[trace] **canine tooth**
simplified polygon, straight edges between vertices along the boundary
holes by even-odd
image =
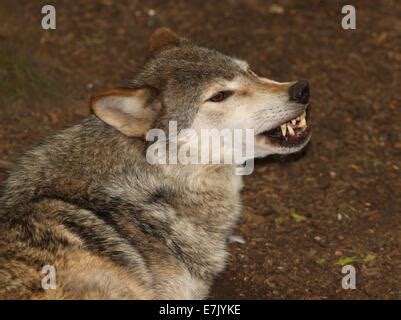
[[[291,136],[294,136],[295,134],[295,133],[292,127],[291,126],[287,126],[288,131]]]
[[[287,125],[285,124],[284,124],[280,126],[282,135],[285,136],[286,136],[287,129]]]
[[[294,120],[291,120],[291,123],[294,125],[296,125],[296,119],[292,119]]]
[[[304,118],[302,118],[299,124],[299,127],[305,127],[306,125],[306,119]]]

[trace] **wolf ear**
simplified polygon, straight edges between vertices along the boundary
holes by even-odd
[[[170,47],[178,46],[180,44],[181,40],[179,36],[170,29],[165,27],[163,27],[155,30],[150,37],[149,41],[148,46],[149,55],[152,56],[161,51]]]
[[[118,130],[128,136],[143,137],[153,124],[161,110],[161,103],[159,102],[153,89],[149,88],[129,89],[117,88],[102,92],[94,95],[91,100],[91,107],[97,117]]]

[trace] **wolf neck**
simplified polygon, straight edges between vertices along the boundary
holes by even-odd
[[[196,166],[180,166],[176,168],[169,166],[163,166],[163,173],[169,184],[175,191],[175,195],[169,199],[175,203],[170,216],[166,219],[170,232],[167,237],[179,246],[186,258],[193,260],[190,265],[200,267],[194,271],[197,275],[205,278],[212,277],[223,268],[226,257],[226,242],[237,222],[241,211],[239,191],[242,187],[242,177],[234,175],[234,166]]]

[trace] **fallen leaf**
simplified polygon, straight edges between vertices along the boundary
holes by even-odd
[[[369,254],[367,255],[363,258],[364,263],[365,262],[370,262],[376,259],[376,257],[374,255],[370,254]]]
[[[356,262],[360,259],[356,256],[351,256],[353,257],[344,257],[339,259],[334,263],[337,265],[344,266],[350,264],[354,262]]]
[[[307,219],[303,216],[299,214],[294,210],[291,210],[290,214],[293,219],[297,222],[300,222],[305,220]]]

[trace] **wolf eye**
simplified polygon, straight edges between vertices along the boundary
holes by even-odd
[[[214,95],[209,99],[207,100],[214,102],[221,102],[223,101],[233,94],[233,91],[220,91]]]

